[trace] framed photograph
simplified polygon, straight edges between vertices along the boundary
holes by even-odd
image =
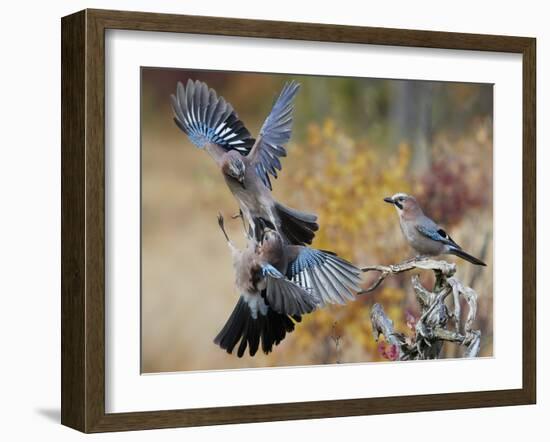
[[[62,20],[62,423],[84,433],[527,404],[536,401],[536,273],[535,38],[233,19],[85,9]]]

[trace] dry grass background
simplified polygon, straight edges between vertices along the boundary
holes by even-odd
[[[429,111],[433,120],[429,132],[429,165],[426,170],[416,168],[417,148],[424,141],[416,132],[409,135],[398,114],[391,110],[410,97],[400,89],[406,82],[295,76],[303,85],[297,101],[295,129],[279,180],[274,181],[275,195],[285,204],[319,214],[321,229],[313,245],[335,251],[359,265],[396,262],[412,256],[401,237],[395,212],[380,199],[398,191],[412,192],[422,200],[427,212],[446,226],[455,240],[474,255],[486,248],[485,259],[490,266],[482,271],[458,259],[459,276],[466,284],[472,281],[480,296],[478,327],[483,331],[482,356],[492,355],[492,119],[492,91],[489,85],[437,84],[428,99],[434,102]],[[214,163],[205,152],[195,148],[173,123],[169,97],[178,82],[191,78],[202,79],[232,104],[255,136],[287,76],[204,72],[148,68],[142,70],[142,369],[144,373],[190,370],[202,370],[373,361],[382,359],[372,338],[368,316],[372,302],[381,302],[400,330],[406,330],[406,313],[416,314],[408,276],[389,281],[377,291],[346,306],[326,308],[309,316],[269,355],[258,354],[253,358],[228,355],[211,342],[227,319],[237,299],[230,254],[216,221],[218,211],[228,217],[239,210]],[[244,245],[241,222],[227,220],[228,233],[236,243]],[[449,357],[459,356],[450,345],[444,354]],[[414,109],[417,102],[401,104]]]

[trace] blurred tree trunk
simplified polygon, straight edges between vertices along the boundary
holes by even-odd
[[[394,92],[395,98],[392,102],[392,118],[395,123],[394,138],[395,145],[405,142],[411,145],[412,151],[411,167],[414,174],[422,173],[430,167],[431,163],[432,119],[433,83],[422,81],[398,81],[395,86]]]

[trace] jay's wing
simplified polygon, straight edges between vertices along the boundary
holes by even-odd
[[[254,140],[230,104],[222,96],[218,97],[215,91],[211,89],[203,82],[189,80],[185,87],[178,81],[176,94],[171,96],[175,124],[188,136],[192,143],[201,148],[210,143],[216,144],[227,150],[236,150],[244,156],[248,154],[254,144]]]
[[[416,228],[422,235],[435,241],[440,242],[455,248],[461,249],[459,245],[441,228],[434,223],[434,225],[429,227],[422,225],[417,225]]]
[[[277,170],[281,170],[282,166],[279,157],[285,157],[287,153],[283,145],[289,141],[291,135],[293,116],[292,117],[294,107],[293,100],[300,86],[297,82],[292,81],[286,84],[274,105],[269,115],[264,122],[257,140],[249,155],[254,168],[258,176],[267,188],[272,189],[271,183],[269,175],[277,179]]]
[[[288,266],[287,277],[302,288],[311,290],[320,297],[322,305],[329,304],[343,304],[354,299],[353,291],[360,291],[361,271],[352,264],[331,252],[313,249],[303,246],[287,246],[295,252],[295,257]]]
[[[312,312],[316,308],[320,301],[315,293],[305,290],[289,280],[271,265],[267,264],[262,267],[262,272],[266,279],[266,290],[265,294],[268,306],[278,313],[290,315],[301,315]]]

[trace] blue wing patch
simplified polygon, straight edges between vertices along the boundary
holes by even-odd
[[[436,230],[426,227],[419,225],[415,227],[421,234],[435,241],[439,242],[455,247],[460,248],[444,230],[440,228]]]
[[[322,252],[318,250],[304,247],[300,252],[296,258],[289,267],[287,277],[292,278],[300,273],[306,269],[312,268],[316,266],[321,265],[325,262],[325,258]]]
[[[248,155],[255,141],[250,134],[230,104],[222,96],[218,97],[215,91],[211,89],[203,82],[188,80],[186,87],[178,82],[176,94],[171,96],[175,124],[189,137],[190,141],[201,149],[208,143],[216,144],[227,150],[236,150],[243,155]]]
[[[264,264],[262,267],[262,274],[264,277],[267,276],[278,279],[284,278],[284,275],[281,273],[274,267],[270,264]]]

